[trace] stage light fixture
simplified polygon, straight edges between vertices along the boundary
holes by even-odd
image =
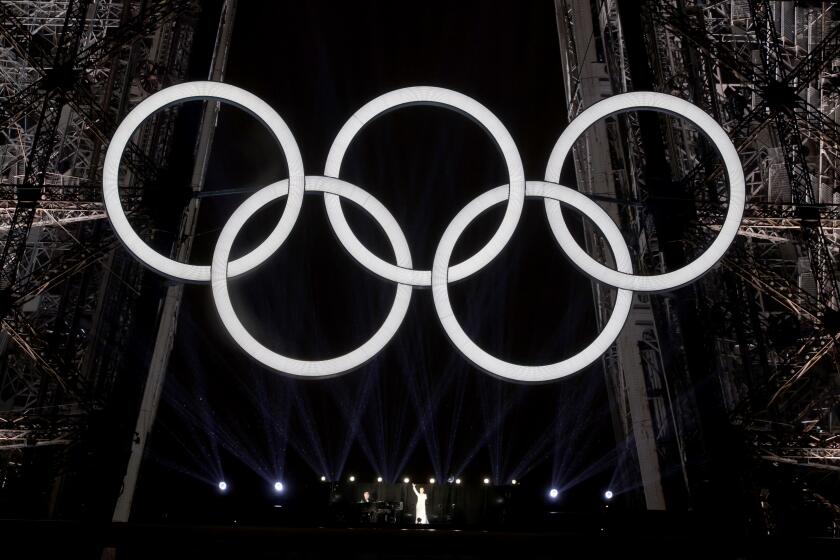
[[[223,492],[227,490],[227,483],[224,481],[220,481],[218,484],[218,486],[219,490]]]
[[[435,484],[436,480],[435,478],[430,478],[429,481],[430,484]]]
[[[614,497],[614,493],[610,490],[608,490],[604,492],[604,497],[606,500],[610,500]]]
[[[409,477],[405,477],[403,480],[403,482],[407,484],[407,483],[411,482],[410,481]]]
[[[381,477],[377,477],[377,482],[379,483],[383,482],[383,478],[380,476]]]
[[[490,480],[489,478],[485,478],[484,477],[483,482],[485,485],[489,485],[490,484]]]
[[[281,482],[277,481],[279,482],[275,482],[273,486],[275,491],[279,493],[283,491],[284,490],[284,486]]]
[[[511,482],[512,485],[516,485],[517,484],[517,480],[515,479],[514,478]]]
[[[559,493],[559,492],[556,488],[552,488],[551,490],[550,488],[549,494],[550,498],[555,499],[558,497]]]
[[[355,477],[356,476],[352,475],[349,477],[349,481],[351,482],[355,482]]]
[[[327,481],[326,480],[326,476],[321,476],[320,479],[323,482]]]
[[[461,479],[460,478],[456,478],[455,480],[455,484],[458,485],[462,484],[461,483]]]

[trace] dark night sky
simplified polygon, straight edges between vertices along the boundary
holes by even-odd
[[[584,502],[613,475],[615,444],[600,366],[593,366],[576,376],[546,385],[525,386],[499,380],[475,369],[449,344],[437,320],[429,290],[415,290],[405,322],[391,343],[369,364],[340,378],[316,381],[289,379],[260,367],[233,343],[217,318],[208,286],[187,286],[158,426],[140,490],[147,512],[165,507],[164,493],[174,500],[222,476],[238,480],[280,477],[297,486],[322,474],[424,478],[462,473],[466,478],[531,479],[536,486],[565,485]],[[249,90],[268,102],[288,123],[300,146],[307,174],[321,174],[331,141],[349,116],[365,103],[388,90],[411,85],[434,85],[458,90],[487,106],[505,124],[519,147],[528,179],[541,179],[548,156],[565,123],[562,73],[553,2],[390,2],[338,3],[322,0],[302,2],[240,2],[225,81]],[[372,334],[385,316],[396,288],[364,270],[343,251],[330,230],[320,195],[307,195],[296,228],[281,250],[260,269],[231,283],[233,301],[245,324],[266,346],[299,358],[327,358],[349,351]],[[413,107],[379,118],[356,138],[346,156],[341,176],[377,196],[395,216],[408,238],[415,267],[430,268],[437,241],[456,212],[478,194],[508,181],[502,159],[490,138],[468,118],[439,108]],[[541,365],[570,355],[592,340],[595,331],[590,283],[568,263],[553,241],[540,201],[528,201],[513,241],[489,267],[450,288],[453,306],[466,331],[483,347],[503,359]],[[286,176],[283,155],[256,120],[235,108],[222,109],[206,190],[257,188]],[[192,262],[208,263],[218,231],[244,195],[228,195],[205,199]],[[487,241],[501,219],[502,205],[471,226],[455,250],[459,261]],[[378,254],[392,259],[383,236],[363,213],[344,203],[355,232]],[[259,214],[239,237],[238,254],[257,243],[274,224],[282,203]],[[153,482],[170,491],[151,493]]]

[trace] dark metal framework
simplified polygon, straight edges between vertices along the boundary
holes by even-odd
[[[754,176],[743,240],[723,263],[734,274],[727,304],[736,333],[738,357],[745,374],[749,393],[734,403],[733,414],[764,437],[767,424],[784,424],[785,439],[812,438],[817,432],[826,430],[831,411],[838,401],[838,286],[835,261],[839,245],[834,227],[838,210],[837,155],[840,150],[836,85],[831,85],[840,52],[840,29],[837,8],[830,4],[808,6],[752,0],[735,11],[739,4],[733,2],[728,13],[667,3],[648,3],[652,20],[665,27],[670,38],[657,41],[656,50],[662,57],[669,48],[668,39],[679,45],[682,60],[696,63],[659,75],[659,87],[668,87],[682,70],[682,87],[724,123],[741,150],[747,172]],[[697,193],[720,192],[720,165],[706,159],[689,171],[684,178]],[[783,345],[773,331],[779,326],[773,319],[795,321],[795,335]],[[697,229],[713,230],[721,214],[709,208],[698,221]],[[788,440],[774,446],[775,454],[784,455]],[[752,293],[762,301],[749,302]],[[697,239],[708,238],[697,231]]]
[[[832,3],[664,0],[622,4],[614,0],[555,0],[571,116],[600,97],[634,89],[650,88],[687,98],[715,116],[738,146],[747,177],[748,200],[740,235],[717,271],[674,297],[637,297],[631,324],[604,360],[619,434],[634,438],[648,508],[702,501],[704,470],[696,466],[711,446],[706,440],[721,420],[740,428],[756,465],[788,464],[823,471],[837,470],[840,453],[840,303],[836,259],[840,244],[840,10]],[[103,151],[121,117],[145,96],[183,77],[191,40],[192,0],[1,0],[0,5],[0,350],[0,482],[25,469],[34,449],[49,446],[56,469],[109,396],[117,375],[141,280],[140,268],[123,254],[105,223],[99,191]],[[696,132],[674,119],[628,114],[596,126],[575,157],[580,188],[612,204],[609,211],[629,231],[638,269],[649,274],[677,266],[707,245],[722,221],[727,189],[719,160]],[[127,209],[137,208],[146,189],[158,183],[174,125],[171,112],[157,114],[126,149],[121,185]],[[612,292],[595,287],[600,314],[610,312]],[[607,259],[609,253],[594,235],[588,237],[589,250]],[[660,472],[682,472],[680,484],[662,483]],[[753,496],[765,507],[762,482],[754,481]],[[679,209],[680,223],[668,219],[665,207]],[[606,156],[590,148],[603,141]],[[140,232],[150,223],[136,217]],[[826,497],[818,502],[838,510]]]
[[[0,480],[20,478],[33,462],[49,463],[48,476],[59,476],[73,447],[90,427],[91,418],[103,409],[118,377],[142,277],[142,269],[120,250],[107,223],[101,198],[101,166],[107,144],[121,118],[148,94],[178,81],[186,74],[197,4],[190,0],[125,0],[13,1],[0,1],[0,309]],[[124,204],[130,213],[139,207],[144,193],[158,182],[174,128],[174,112],[166,110],[152,117],[125,150],[120,181]],[[148,219],[141,215],[134,217],[138,230],[151,236]],[[37,457],[33,449],[50,446]]]
[[[840,314],[836,258],[838,251],[840,123],[840,9],[832,2],[646,0],[639,6],[608,0],[558,0],[556,4],[572,115],[604,96],[636,89],[652,89],[688,99],[716,117],[738,148],[747,178],[747,206],[739,236],[717,270],[695,285],[663,298],[653,298],[651,327],[636,336],[642,344],[682,349],[644,362],[644,385],[656,436],[656,455],[663,471],[684,471],[683,487],[666,489],[666,501],[673,506],[686,500],[698,506],[707,494],[703,482],[714,475],[703,463],[731,464],[759,510],[768,509],[766,471],[782,463],[822,472],[836,470],[840,449],[838,406],[840,402]],[[727,187],[720,159],[695,130],[676,119],[641,113],[612,119],[575,151],[579,183],[604,201],[631,232],[638,268],[650,273],[678,267],[708,245],[723,221]],[[615,403],[626,399],[629,375],[618,347],[616,358],[605,363]],[[753,465],[744,469],[737,455],[740,444],[709,441],[723,433],[738,433]],[[593,147],[602,141],[610,153],[601,158]],[[595,236],[589,249],[608,254]]]

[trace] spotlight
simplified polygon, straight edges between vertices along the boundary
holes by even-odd
[[[485,485],[489,485],[490,484],[490,480],[489,478],[485,478],[484,477],[483,482]]]
[[[380,477],[377,477],[377,482],[380,483],[384,480],[383,479],[380,475]]]
[[[407,483],[411,482],[410,481],[409,477],[405,477],[403,480],[403,482],[407,484]]]
[[[558,497],[559,493],[559,492],[556,488],[552,488],[551,490],[550,488],[549,494],[550,498],[555,499]]]
[[[356,476],[352,475],[349,477],[349,481],[351,482],[355,482],[355,477]]]
[[[461,483],[461,479],[460,478],[456,478],[455,480],[455,484],[458,485],[462,484]]]
[[[279,482],[275,482],[273,486],[275,491],[279,493],[283,491],[284,490],[284,486],[281,482],[277,481]]]
[[[320,479],[323,482],[327,481],[326,480],[326,476],[321,476]]]
[[[447,480],[448,483],[450,484],[454,483],[455,477],[450,475]]]
[[[515,479],[514,478],[511,482],[512,485],[516,485],[517,484],[517,480]]]
[[[219,490],[223,492],[227,490],[227,483],[224,481],[220,481],[218,484],[218,486]]]
[[[608,490],[604,492],[604,497],[606,500],[610,500],[614,497],[614,493],[610,490]]]
[[[435,478],[430,478],[429,481],[430,484],[434,484],[436,482]]]

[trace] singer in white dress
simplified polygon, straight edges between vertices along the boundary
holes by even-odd
[[[415,518],[417,524],[428,524],[428,519],[426,513],[426,504],[427,496],[423,487],[418,490],[415,484],[412,483],[412,487],[417,499]]]

